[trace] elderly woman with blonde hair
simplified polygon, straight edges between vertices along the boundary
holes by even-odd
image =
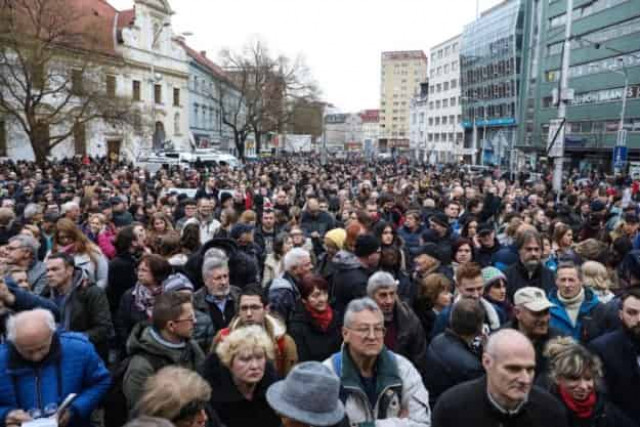
[[[220,343],[216,346],[215,350],[207,359],[204,366],[203,375],[215,392],[211,398],[211,407],[215,410],[223,424],[228,427],[242,427],[256,425],[263,427],[279,427],[280,422],[279,418],[266,401],[266,389],[278,379],[276,371],[272,363],[274,352],[272,341],[264,330],[258,326],[245,326],[233,331]]]
[[[581,267],[584,285],[592,289],[602,303],[607,303],[612,300],[615,296],[611,290],[612,282],[608,270],[602,263],[594,261],[586,261]]]
[[[135,415],[161,418],[169,421],[177,427],[205,427],[209,418],[206,409],[211,396],[211,386],[197,373],[188,369],[177,366],[169,366],[162,369],[147,380],[143,396],[138,402],[134,410]]]

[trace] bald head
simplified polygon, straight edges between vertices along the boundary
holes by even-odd
[[[54,317],[50,311],[42,309],[35,309],[21,312],[11,317],[7,323],[7,332],[8,340],[12,342],[20,355],[27,360],[37,362],[43,359],[49,352],[52,340],[52,337],[56,327]]]
[[[514,329],[503,329],[491,335],[488,340],[484,352],[495,358],[516,350],[525,352],[530,351],[535,356],[535,352],[533,346],[528,338],[520,332]]]

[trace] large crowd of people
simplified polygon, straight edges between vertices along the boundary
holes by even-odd
[[[447,427],[451,426],[640,427],[640,291],[640,183],[625,177],[573,171],[564,178],[562,194],[553,193],[548,175],[522,172],[508,176],[496,170],[477,174],[464,167],[417,165],[399,158],[393,161],[331,160],[325,165],[312,156],[266,159],[234,169],[222,164],[160,170],[154,174],[130,164],[78,158],[43,164],[8,161],[0,166],[0,427],[54,416],[59,427],[104,426],[250,427],[307,426]]]

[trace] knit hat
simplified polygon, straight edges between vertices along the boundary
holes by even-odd
[[[248,224],[245,224],[239,223],[235,225],[234,225],[232,229],[230,234],[232,239],[236,240],[243,234],[250,232],[254,230],[254,227]]]
[[[592,201],[590,205],[590,208],[591,212],[600,212],[605,210],[606,206],[603,202],[597,199],[593,201]]]
[[[434,243],[429,242],[418,248],[414,255],[416,257],[422,255],[426,255],[439,261],[442,262],[442,254],[438,246]]]
[[[489,266],[482,269],[483,286],[486,289],[490,287],[499,280],[503,280],[506,284],[507,279],[503,272],[498,268],[491,266]]]
[[[164,280],[162,284],[163,288],[163,292],[170,292],[189,291],[193,292],[194,287],[190,280],[186,276],[181,273],[177,273],[172,275],[171,275]]]
[[[449,219],[447,215],[441,212],[437,212],[430,217],[429,220],[443,227],[448,228],[450,224],[449,223]]]
[[[324,237],[334,243],[339,249],[343,249],[346,236],[346,231],[341,228],[337,228],[331,230],[326,233]]]
[[[233,196],[231,193],[227,192],[223,192],[220,196],[220,205],[222,206],[228,200],[233,198]]]
[[[368,256],[376,252],[380,249],[381,245],[380,241],[374,236],[370,234],[365,234],[357,237],[355,244],[355,255],[360,258]]]

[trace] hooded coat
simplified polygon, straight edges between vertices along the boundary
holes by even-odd
[[[331,301],[332,300],[334,309],[341,313],[344,313],[349,302],[355,299],[366,296],[366,289],[368,280],[372,272],[360,262],[359,258],[352,253],[345,250],[341,250],[335,255],[332,261],[335,268],[335,273],[333,277]]]

